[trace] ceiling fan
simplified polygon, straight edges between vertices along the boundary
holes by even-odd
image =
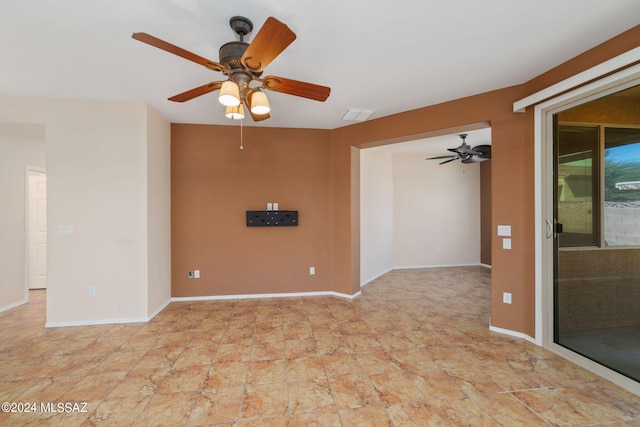
[[[240,41],[230,41],[219,48],[219,62],[210,60],[143,32],[133,33],[132,38],[194,62],[214,71],[221,72],[228,79],[223,81],[214,81],[179,94],[167,99],[177,102],[184,102],[213,91],[220,90],[219,101],[227,107],[226,115],[230,118],[240,119],[244,117],[243,103],[248,108],[254,121],[262,121],[269,118],[270,107],[264,90],[279,92],[319,101],[324,101],[328,98],[331,88],[272,75],[262,77],[263,70],[296,39],[296,35],[289,27],[275,18],[269,17],[249,45],[243,38],[253,30],[253,24],[247,17],[235,16],[230,19],[230,26],[239,37]]]
[[[467,163],[482,162],[491,158],[491,145],[479,145],[472,148],[472,147],[465,142],[467,134],[461,134],[459,135],[462,140],[462,144],[456,148],[450,148],[446,150],[456,153],[455,155],[445,155],[428,158],[425,160],[440,159],[449,159],[438,164],[440,165],[445,164],[457,160],[461,160],[462,163]]]

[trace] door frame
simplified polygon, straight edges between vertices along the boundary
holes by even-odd
[[[29,199],[29,173],[32,172],[42,173],[46,175],[46,168],[39,167],[30,165],[26,165],[25,168],[24,190],[25,214],[25,227],[24,231],[25,247],[24,285],[24,290],[25,294],[24,298],[25,302],[29,302],[29,271],[30,267],[29,258],[30,243],[29,238],[29,216],[30,212]]]
[[[536,343],[573,362],[635,393],[640,395],[640,384],[595,362],[554,343],[554,298],[553,287],[554,283],[553,204],[553,187],[554,183],[553,168],[553,115],[562,111],[640,84],[640,63],[617,72],[552,98],[534,106],[534,157],[535,179],[535,253]]]

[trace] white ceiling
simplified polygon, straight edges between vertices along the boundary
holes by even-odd
[[[62,1],[22,0],[1,3],[0,10],[0,95],[133,101],[148,103],[171,122],[237,125],[226,118],[214,92],[182,104],[170,102],[167,98],[210,81],[221,80],[221,74],[132,39],[132,32],[146,32],[217,62],[219,46],[236,38],[228,23],[231,16],[242,15],[254,21],[254,35],[269,15],[286,23],[297,35],[297,40],[267,67],[266,73],[332,87],[331,97],[324,103],[271,92],[272,118],[257,125],[332,129],[353,123],[340,120],[349,107],[375,109],[372,119],[524,82],[638,24],[640,0],[337,0],[310,1],[294,0],[66,0]]]

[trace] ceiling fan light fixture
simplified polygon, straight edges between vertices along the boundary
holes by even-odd
[[[232,81],[228,80],[223,82],[220,89],[219,99],[220,103],[228,107],[234,107],[240,105],[240,97],[239,88],[237,84]]]
[[[243,106],[244,105],[240,104],[236,106],[230,106],[226,107],[226,116],[227,118],[237,120],[244,119],[245,115]]]
[[[262,115],[270,113],[270,107],[268,99],[265,93],[261,91],[257,91],[252,94],[251,99],[251,112],[256,115]]]

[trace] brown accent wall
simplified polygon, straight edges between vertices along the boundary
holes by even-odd
[[[173,296],[284,292],[330,290],[351,295],[359,290],[359,229],[357,160],[359,148],[473,129],[490,123],[492,130],[491,193],[492,232],[500,223],[512,226],[512,250],[504,251],[496,232],[491,233],[492,295],[492,325],[533,336],[535,332],[534,245],[534,120],[532,108],[525,113],[512,113],[513,102],[639,45],[640,30],[638,26],[527,83],[328,131],[261,128],[245,128],[245,151],[238,151],[238,127],[174,125],[172,136]],[[300,210],[300,227],[291,229],[248,229],[244,227],[244,209],[261,209],[268,201],[279,201],[281,208]],[[201,268],[203,279],[186,279],[186,271]],[[502,304],[501,292],[512,292],[512,305]],[[309,265],[316,265],[317,276],[308,276]]]
[[[171,153],[172,183],[172,297],[243,294],[324,291],[331,288],[330,236],[331,222],[330,153],[329,130],[244,128],[244,150],[240,150],[240,129],[236,126],[216,126],[173,124]],[[299,210],[299,227],[246,227],[246,210],[266,210],[266,202],[278,202],[280,210]],[[196,269],[201,271],[201,279],[188,279],[187,273]],[[311,276],[308,269],[315,266],[316,274]]]

